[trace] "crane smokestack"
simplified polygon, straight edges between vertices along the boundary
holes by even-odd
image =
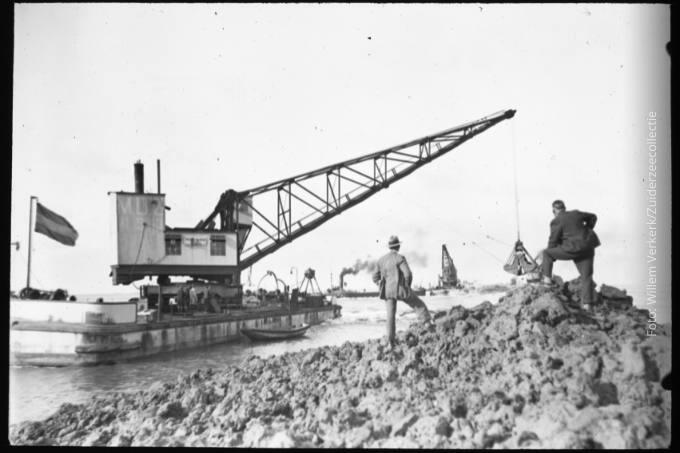
[[[144,166],[140,159],[134,165],[135,190],[135,193],[139,194],[144,193]]]

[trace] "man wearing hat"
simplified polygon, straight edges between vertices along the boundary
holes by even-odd
[[[593,229],[597,221],[597,215],[576,210],[566,211],[566,206],[562,200],[555,200],[552,204],[554,218],[550,224],[550,235],[547,248],[542,253],[542,284],[552,284],[552,269],[554,260],[572,260],[578,269],[581,279],[581,302],[585,310],[590,310],[593,299],[593,274],[594,250],[601,244]]]
[[[422,322],[431,322],[431,316],[423,301],[411,292],[412,274],[405,257],[398,253],[401,244],[397,236],[390,236],[388,243],[389,252],[378,260],[376,270],[373,275],[373,281],[380,286],[379,295],[381,299],[386,301],[387,317],[387,336],[390,347],[394,345],[395,339],[395,321],[397,300],[403,301],[413,308]]]

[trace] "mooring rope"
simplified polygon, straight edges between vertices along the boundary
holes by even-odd
[[[31,279],[37,282],[38,286],[44,288],[44,286],[38,275],[35,271],[35,264],[32,270],[31,275]],[[14,256],[19,256],[25,268],[27,265],[27,257],[24,256],[22,252],[17,251]]]

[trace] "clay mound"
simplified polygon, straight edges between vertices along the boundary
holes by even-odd
[[[507,293],[495,306],[487,302],[470,310],[459,306],[436,315],[435,328],[415,325],[398,335],[398,346],[390,353],[376,340],[315,349],[262,359],[252,356],[239,365],[220,371],[200,370],[173,383],[157,383],[145,392],[108,394],[83,405],[65,405],[43,422],[26,422],[11,428],[10,441],[14,444],[295,447],[558,448],[656,448],[669,446],[671,397],[659,382],[670,371],[671,327],[659,325],[648,336],[648,313],[632,306],[627,296],[615,288],[603,287],[593,314],[584,313],[575,302],[579,282],[570,282],[557,288],[525,286]]]

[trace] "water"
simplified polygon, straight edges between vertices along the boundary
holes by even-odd
[[[29,420],[41,420],[49,416],[63,403],[84,403],[94,394],[111,391],[134,391],[146,389],[155,381],[175,381],[180,374],[190,373],[200,368],[220,369],[228,365],[236,365],[251,354],[263,357],[327,345],[340,345],[346,341],[363,341],[384,336],[385,324],[385,308],[382,302],[374,298],[368,299],[359,298],[355,299],[338,299],[337,303],[343,307],[341,317],[310,328],[305,337],[293,340],[269,343],[252,343],[247,340],[201,348],[157,355],[124,363],[91,367],[65,367],[59,368],[37,367],[9,367],[9,424]],[[485,300],[495,303],[503,293],[476,294],[455,293],[445,296],[422,296],[430,311],[445,310],[455,305],[474,306]],[[397,330],[404,330],[415,318],[415,313],[405,304],[399,303],[397,307]]]

